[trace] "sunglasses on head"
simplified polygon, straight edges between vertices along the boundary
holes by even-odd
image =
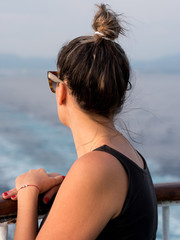
[[[56,71],[48,71],[47,74],[48,79],[49,83],[49,86],[52,92],[54,93],[56,92],[56,88],[59,83],[63,82],[62,80],[58,78],[58,72]]]

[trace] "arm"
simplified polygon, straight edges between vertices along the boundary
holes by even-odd
[[[15,231],[14,240],[33,240],[35,239],[37,234],[38,220],[37,208],[38,204],[38,199],[39,191],[37,188],[33,187],[26,187],[28,188],[21,189],[18,193],[18,210],[16,227]]]
[[[62,185],[58,192],[50,212],[43,226],[36,239],[39,240],[48,239],[74,240],[89,240],[96,239],[99,234],[108,222],[111,219],[117,215],[121,209],[126,195],[128,182],[126,174],[123,168],[118,162],[117,160],[114,161],[108,158],[106,153],[93,153],[88,153],[88,156],[83,156],[74,163]]]

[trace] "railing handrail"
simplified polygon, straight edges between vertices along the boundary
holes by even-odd
[[[0,223],[6,222],[10,223],[14,220],[16,219],[17,215],[17,201],[9,199],[5,200],[0,196]],[[48,204],[44,204],[43,201],[43,195],[41,195],[39,196],[38,207],[38,215],[41,216],[46,214],[50,209],[54,200],[54,198],[52,199],[51,200]]]
[[[154,186],[158,203],[160,204],[160,203],[169,201],[170,202],[176,201],[180,201],[180,182],[171,182],[167,183],[160,183],[154,184]]]
[[[154,186],[158,203],[160,204],[164,202],[167,202],[180,201],[180,182],[174,182],[170,183],[162,183],[154,184]],[[16,201],[8,200],[4,200],[1,196],[0,198],[0,223],[11,221],[16,218],[17,210],[17,203]],[[49,210],[52,204],[53,200],[48,203],[49,204],[44,204],[42,200],[43,196],[40,196],[39,199],[38,214],[41,215],[42,215],[46,214]]]

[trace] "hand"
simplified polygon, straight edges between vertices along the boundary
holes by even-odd
[[[27,177],[27,174],[30,174],[32,172],[44,171],[51,180],[50,181],[54,178],[57,179],[54,181],[59,181],[59,183],[58,184],[54,186],[54,185],[50,188],[49,189],[45,194],[43,198],[43,201],[45,204],[49,202],[56,193],[58,190],[61,184],[65,177],[57,173],[53,173],[47,174],[44,169],[40,169],[36,170],[32,170],[27,173],[24,174],[20,176],[15,180],[18,180],[19,182],[19,177],[22,178]],[[8,199],[17,200],[17,192],[18,188],[13,188],[8,191],[3,193],[2,195],[4,199]],[[22,183],[21,187],[23,185]]]
[[[60,184],[52,188],[45,193],[43,199],[43,201],[46,205],[48,203],[57,192],[62,182],[61,183]],[[60,175],[57,173],[49,173],[51,174],[47,174],[52,177],[55,176]],[[63,179],[62,181],[64,180],[64,178],[66,177],[61,175]]]

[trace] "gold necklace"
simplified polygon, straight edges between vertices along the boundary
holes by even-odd
[[[118,132],[113,135],[109,136],[108,134],[102,135],[98,138],[97,139],[92,145],[90,149],[90,153],[92,151],[94,147],[100,139],[104,138],[105,137],[109,137],[111,139],[117,136],[117,135],[121,135],[122,134],[117,131]]]

